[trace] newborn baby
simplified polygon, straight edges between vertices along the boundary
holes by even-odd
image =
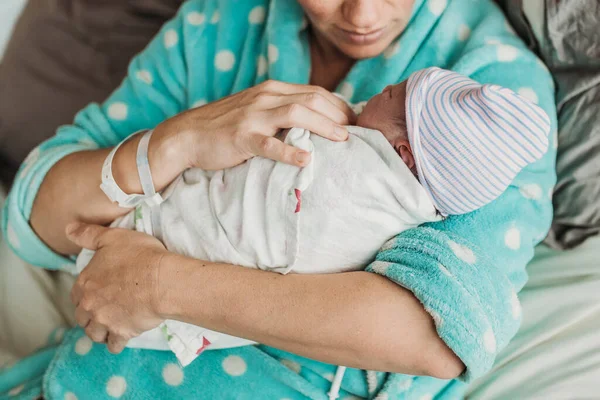
[[[281,136],[284,141],[313,153],[310,165],[300,168],[258,157],[235,167],[220,171],[188,170],[164,191],[159,213],[163,242],[170,251],[205,260],[228,263],[282,273],[332,273],[364,269],[385,242],[405,230],[449,215],[468,213],[486,205],[500,195],[524,166],[542,157],[548,144],[549,120],[542,110],[509,90],[493,85],[483,85],[453,72],[432,68],[413,73],[407,81],[386,88],[365,105],[355,127],[348,127],[350,135],[347,141],[339,144],[295,127]],[[167,320],[160,327],[130,341],[128,346],[172,350],[185,367],[204,349],[239,346],[250,342],[181,322]],[[145,205],[115,222],[113,226],[152,233],[151,209]],[[77,259],[78,270],[83,269],[93,254],[84,250]]]

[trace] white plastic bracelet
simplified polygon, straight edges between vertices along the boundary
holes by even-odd
[[[116,202],[120,207],[127,208],[133,208],[145,201],[147,196],[143,194],[126,194],[118,185],[114,179],[112,170],[112,166],[114,155],[123,143],[129,140],[130,136],[116,146],[109,154],[105,160],[102,169],[102,182],[100,186],[101,189],[112,202]],[[138,134],[143,131],[134,133],[134,135]]]
[[[150,211],[152,228],[152,235],[156,237],[160,240],[162,239],[162,231],[160,215],[160,204],[164,201],[161,195],[155,191],[148,159],[148,152],[149,142],[153,132],[152,130],[145,133],[142,137],[138,145],[136,161],[140,181],[145,197],[144,202],[150,207]]]

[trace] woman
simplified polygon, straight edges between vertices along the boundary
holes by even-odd
[[[547,72],[509,30],[499,10],[489,2],[451,1],[284,0],[235,2],[203,0],[186,2],[179,14],[131,64],[129,76],[103,106],[91,105],[78,115],[74,125],[62,128],[56,137],[42,145],[27,159],[8,201],[3,227],[13,247],[29,262],[51,268],[71,268],[70,256],[84,246],[98,252],[71,292],[78,322],[95,342],[105,342],[110,352],[120,353],[128,339],[158,325],[165,318],[181,320],[256,341],[265,345],[206,352],[183,372],[168,353],[127,349],[117,356],[108,355],[103,345],[89,346],[81,329],[68,333],[45,374],[44,396],[51,398],[151,397],[156,398],[325,398],[337,364],[350,366],[342,383],[341,396],[430,398],[459,396],[464,385],[456,377],[467,381],[489,370],[496,354],[515,333],[521,316],[516,292],[526,283],[525,265],[550,225],[551,205],[547,194],[554,182],[554,150],[524,170],[501,197],[479,211],[408,231],[387,243],[365,272],[324,275],[279,275],[232,266],[188,259],[167,252],[158,240],[141,234],[101,227],[128,210],[113,205],[99,188],[102,165],[112,147],[139,129],[155,129],[148,153],[153,179],[158,191],[189,166],[215,169],[233,166],[257,154],[301,166],[308,161],[308,155],[271,138],[279,129],[299,125],[333,140],[344,140],[347,134],[343,126],[355,120],[350,110],[328,91],[336,89],[354,102],[366,99],[418,69],[434,65],[455,70],[481,82],[494,82],[536,99],[555,122],[551,79]],[[134,162],[139,135],[119,147],[112,166],[116,182],[125,193],[142,193]],[[439,285],[423,287],[425,276],[435,276]],[[41,390],[33,380],[26,388],[36,394]]]

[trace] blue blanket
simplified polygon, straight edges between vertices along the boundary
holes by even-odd
[[[176,18],[165,26],[150,46],[132,61],[126,81],[103,105],[92,104],[78,114],[73,125],[61,128],[56,136],[35,149],[22,167],[4,210],[2,227],[11,247],[30,263],[48,268],[71,268],[72,261],[50,251],[35,234],[28,223],[35,195],[47,171],[59,160],[72,152],[114,145],[133,132],[152,127],[182,110],[240,91],[268,78],[297,83],[308,83],[310,63],[308,40],[303,12],[295,0],[196,0],[185,3]],[[533,255],[533,247],[547,234],[553,210],[549,194],[554,183],[555,139],[553,135],[547,156],[523,170],[501,197],[478,211],[407,231],[385,244],[368,271],[380,274],[411,290],[432,316],[440,336],[468,367],[458,380],[447,381],[431,378],[348,369],[342,384],[341,398],[400,398],[423,399],[460,397],[465,382],[480,376],[490,369],[497,353],[516,333],[521,318],[517,293],[528,279],[524,268]],[[336,367],[264,346],[255,346],[207,352],[183,371],[170,353],[129,349],[114,357],[101,345],[93,345],[79,329],[72,329],[59,344],[33,356],[0,374],[0,393],[20,389],[26,399],[42,390],[48,399],[103,398],[324,399]],[[546,68],[522,45],[491,0],[416,0],[411,21],[403,34],[380,56],[357,62],[337,90],[354,102],[366,100],[389,84],[405,80],[412,72],[432,65],[457,71],[480,82],[504,85],[537,102],[548,114],[556,128],[552,80]]]

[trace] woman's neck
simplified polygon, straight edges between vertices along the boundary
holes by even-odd
[[[334,91],[350,70],[356,61],[350,58],[341,52],[325,38],[317,34],[312,29],[309,31],[310,39],[311,67],[310,84],[322,87],[330,91]]]

